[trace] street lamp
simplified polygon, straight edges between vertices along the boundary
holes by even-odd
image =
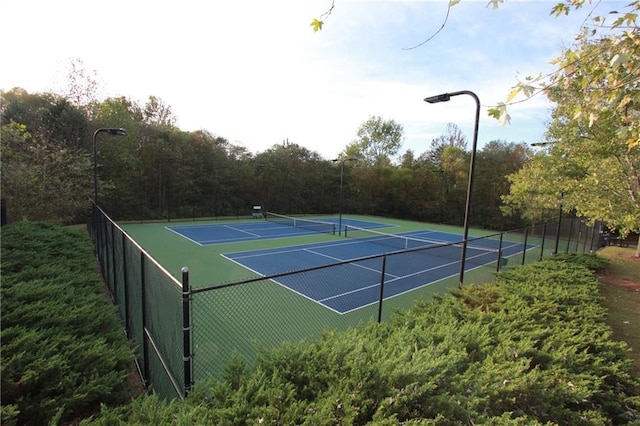
[[[340,177],[340,194],[339,215],[339,235],[341,235],[342,223],[343,200],[343,183],[344,165],[345,161],[357,161],[357,158],[345,158],[341,159],[334,159],[330,161],[335,162],[341,162]]]
[[[467,246],[470,208],[471,210],[472,191],[477,143],[478,129],[479,125],[480,103],[478,96],[473,91],[463,90],[464,91],[451,92],[425,98],[424,101],[432,104],[436,103],[449,101],[451,97],[461,95],[469,95],[476,101],[476,107],[475,122],[470,165],[468,183],[465,211],[463,230],[463,240],[459,278],[459,287],[463,285]]]
[[[555,144],[556,143],[558,143],[555,141],[551,141],[547,142],[540,142],[530,143],[530,146],[535,147],[542,147]]]
[[[126,134],[126,130],[122,128],[99,128],[94,132],[93,137],[93,163],[94,185],[94,203],[96,208],[98,205],[98,191],[97,168],[97,138],[98,134],[102,132],[109,133],[110,135],[125,136]]]

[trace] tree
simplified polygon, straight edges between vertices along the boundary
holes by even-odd
[[[66,86],[60,92],[65,99],[80,110],[87,119],[92,119],[94,114],[93,108],[98,104],[98,92],[99,86],[97,72],[94,70],[90,72],[85,67],[81,59],[77,58],[73,58],[68,61],[68,73],[66,79]]]
[[[552,114],[553,119],[547,133],[548,146],[545,151],[536,155],[520,172],[511,176],[512,186],[511,194],[504,199],[509,205],[525,208],[533,202],[550,207],[562,193],[565,208],[575,210],[577,214],[594,220],[599,219],[605,221],[609,227],[617,229],[623,234],[640,231],[640,144],[636,143],[638,124],[637,82],[640,75],[640,66],[624,64],[617,77],[597,66],[608,55],[612,61],[617,57],[612,48],[622,41],[615,37],[592,42],[583,41],[577,50],[565,53],[571,58],[592,58],[593,61],[583,61],[563,70],[555,79],[563,85],[547,88],[547,94],[557,105]],[[601,81],[601,72],[618,81],[618,86],[613,87],[607,79]],[[635,255],[640,257],[640,243]]]
[[[507,107],[521,92],[527,98],[541,92],[558,104],[548,135],[548,141],[557,145],[549,150],[549,159],[544,155],[536,156],[527,168],[513,177],[512,194],[505,198],[512,206],[528,204],[526,197],[541,194],[534,198],[546,207],[557,206],[561,194],[565,206],[592,220],[601,219],[624,234],[640,230],[640,178],[639,174],[640,124],[640,33],[637,21],[640,10],[640,0],[631,2],[620,11],[612,10],[609,17],[597,16],[586,22],[577,37],[575,46],[565,49],[555,61],[556,71],[548,75],[527,78],[515,85],[505,102],[489,110],[489,114],[504,123],[509,121]],[[559,3],[550,10],[557,18],[589,4],[590,0],[575,0]],[[497,7],[501,0],[493,0],[488,3]],[[535,175],[544,181],[530,182]],[[640,258],[640,243],[635,255]],[[449,7],[460,1],[452,0]]]
[[[327,167],[318,167],[318,163],[323,161],[317,153],[312,152],[296,143],[292,143],[287,140],[280,144],[276,144],[266,151],[255,155],[256,170],[261,199],[267,209],[285,214],[306,213],[317,213],[321,207],[316,204],[312,197],[324,183],[321,175],[313,177],[313,172],[322,172]]]
[[[87,206],[86,198],[91,192],[91,161],[88,151],[84,149],[84,145],[89,138],[88,123],[81,112],[64,99],[54,94],[29,94],[22,89],[17,88],[2,94],[1,102],[2,120],[2,191],[14,218],[33,220],[50,220],[62,223],[71,223],[84,215]]]
[[[15,88],[1,95],[2,125],[12,122],[25,124],[29,132],[37,137],[56,141],[66,146],[75,148],[84,146],[90,138],[89,123],[81,111],[66,99],[56,94],[48,93],[29,94],[24,89]]]
[[[467,147],[467,141],[466,137],[455,123],[448,123],[446,126],[446,133],[432,140],[430,149],[427,154],[433,165],[437,168],[442,168],[442,159],[445,148],[450,147],[454,147],[465,151]]]
[[[86,213],[86,195],[91,191],[91,160],[89,154],[80,150],[43,137],[42,134],[35,136],[28,132],[26,125],[12,122],[2,127],[2,145],[1,182],[3,197],[5,197],[12,216],[18,220],[28,220],[37,221],[48,220],[65,224],[74,223]]]
[[[497,229],[502,230],[519,228],[524,225],[519,217],[505,215],[501,209],[503,195],[509,194],[510,184],[507,176],[520,170],[528,161],[530,149],[523,143],[517,144],[499,140],[489,142],[477,153],[475,171],[473,203],[472,207],[473,211],[472,219],[473,223],[487,229]]]
[[[397,123],[393,120],[384,120],[378,116],[372,116],[360,126],[357,133],[358,139],[347,146],[345,153],[347,158],[357,158],[363,165],[374,166],[391,165],[391,157],[397,154],[402,144],[403,134],[403,126]]]
[[[640,144],[640,91],[638,87],[638,75],[640,71],[640,32],[637,21],[640,10],[640,2],[636,0],[627,5],[624,14],[614,10],[609,13],[615,18],[610,24],[604,16],[594,17],[589,25],[585,22],[584,29],[577,35],[575,48],[564,49],[562,53],[554,62],[557,66],[557,70],[551,74],[529,77],[515,85],[505,102],[490,110],[490,115],[508,122],[507,106],[520,94],[524,94],[527,98],[541,92],[548,94],[558,88],[569,87],[580,88],[583,102],[574,105],[573,116],[587,116],[588,126],[592,126],[598,121],[610,121],[613,113],[617,119],[614,129],[619,137],[625,140],[630,149]],[[566,3],[558,3],[551,11],[556,16],[569,14],[572,8],[576,9],[584,6],[586,0],[576,0]]]
[[[146,133],[142,127],[138,125],[143,119],[138,105],[125,97],[107,98],[96,106],[94,119],[92,123],[94,130],[103,127],[120,127],[127,130],[126,136],[116,138],[100,135],[96,145],[97,153],[98,181],[101,206],[115,217],[120,217],[138,194],[133,191],[135,183],[140,181],[139,157],[140,147],[144,145]],[[88,149],[93,150],[92,146],[88,144]]]
[[[640,13],[640,1],[634,0],[619,10],[610,10],[609,15],[613,21],[609,22],[606,16],[595,16],[589,21],[585,21],[583,28],[576,38],[578,44],[589,44],[605,38],[610,42],[608,48],[603,48],[591,56],[580,55],[580,49],[567,49],[556,59],[557,71],[547,75],[529,76],[515,85],[506,100],[489,109],[489,115],[497,119],[504,124],[509,123],[508,106],[516,102],[514,98],[523,93],[527,99],[539,93],[545,93],[553,87],[561,87],[573,80],[582,85],[586,102],[574,113],[587,115],[591,124],[610,111],[615,110],[619,112],[620,130],[630,147],[640,144],[640,114],[637,109],[640,104],[640,91],[637,87],[637,73],[640,68],[640,51],[638,17]],[[557,18],[592,3],[592,0],[573,0],[557,3],[551,10],[551,14]],[[329,9],[311,22],[311,26],[316,32],[322,29],[325,21],[333,12],[335,7],[335,0],[333,0]],[[419,47],[432,40],[445,26],[449,15],[448,12],[440,29],[434,34],[414,47]],[[496,9],[506,0],[488,0],[487,5]],[[462,0],[449,0],[448,9],[458,4]],[[599,90],[587,90],[598,86]]]
[[[163,100],[154,96],[149,96],[148,100],[143,109],[144,121],[150,124],[155,124],[159,126],[174,127],[176,120],[170,106],[166,105]]]

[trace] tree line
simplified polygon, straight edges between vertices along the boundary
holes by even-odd
[[[623,236],[640,233],[640,107],[640,52],[638,16],[640,16],[640,2],[634,1],[614,8],[602,14],[597,10],[601,3],[588,0],[574,0],[553,3],[549,15],[556,18],[571,14],[582,8],[590,8],[589,12],[574,38],[572,45],[565,47],[551,63],[555,66],[555,71],[525,77],[516,82],[505,101],[489,108],[487,114],[505,124],[510,123],[509,106],[524,101],[515,99],[522,94],[526,100],[543,93],[554,105],[543,144],[546,148],[539,152],[519,171],[508,178],[511,184],[510,193],[503,197],[504,210],[533,220],[540,217],[542,210],[563,207],[572,214],[592,220],[603,220],[609,228]],[[312,21],[311,26],[316,32],[321,30],[327,18],[332,14],[335,4],[333,0],[328,10]],[[446,16],[441,27],[432,35],[409,49],[419,48],[434,40],[447,23]],[[504,0],[489,0],[487,5],[497,9]],[[455,0],[448,3],[447,18],[452,7],[461,2]],[[640,239],[634,256],[640,257]]]
[[[463,221],[470,154],[464,134],[452,123],[447,128],[447,133],[431,141],[430,149],[418,155],[409,150],[396,159],[402,140],[403,127],[394,121],[371,116],[361,127],[355,138],[336,159],[327,159],[297,143],[286,140],[256,154],[206,130],[186,132],[177,128],[171,108],[152,95],[143,106],[125,97],[112,98],[80,106],[68,96],[52,93],[29,93],[19,87],[1,93],[2,154],[2,197],[6,199],[10,220],[46,220],[61,223],[82,222],[87,217],[93,192],[93,145],[95,137],[99,204],[117,220],[168,220],[203,217],[239,217],[248,215],[255,204],[265,209],[286,214],[336,214],[341,209],[343,213],[379,215],[448,224],[459,224]],[[505,216],[501,210],[501,198],[510,191],[507,176],[522,168],[531,153],[525,144],[492,141],[477,152],[472,225],[496,229],[514,228],[522,224],[517,215]],[[105,132],[94,135],[95,130],[107,127],[125,128],[126,136],[113,136]]]

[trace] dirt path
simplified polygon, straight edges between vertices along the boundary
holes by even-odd
[[[601,274],[600,277],[602,283],[636,292],[640,292],[640,276],[634,277],[624,276],[620,276],[609,269]],[[636,263],[640,265],[640,258],[632,256],[634,254],[618,253],[616,257],[622,261]]]

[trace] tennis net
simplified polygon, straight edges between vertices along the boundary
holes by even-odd
[[[393,234],[347,225],[344,231],[344,237],[358,239],[370,243],[382,245],[394,248],[398,251],[418,251],[424,254],[441,257],[448,259],[460,260],[462,252],[462,241],[458,242],[446,242],[438,240],[432,240]],[[476,239],[468,240],[465,258],[468,263],[470,261],[476,264],[485,264],[490,263],[498,259],[500,255],[500,250],[491,246],[493,245],[492,240],[478,238]],[[469,244],[470,241],[480,244],[484,243],[492,245],[487,247]]]
[[[280,224],[309,230],[321,233],[326,233],[335,235],[335,230],[336,226],[335,223],[327,222],[316,220],[297,218],[270,212],[266,212],[265,219],[268,221]]]

